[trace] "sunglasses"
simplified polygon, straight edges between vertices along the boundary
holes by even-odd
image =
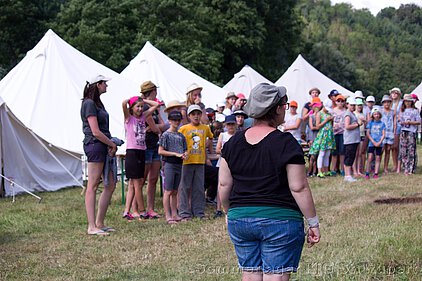
[[[345,100],[344,100],[338,99],[340,100],[336,100],[336,102],[345,102]]]

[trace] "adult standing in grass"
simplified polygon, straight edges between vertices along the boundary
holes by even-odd
[[[401,107],[402,107],[403,101],[401,98],[402,93],[400,89],[396,87],[390,90],[390,96],[392,100],[392,104],[391,107],[394,113],[394,143],[392,146],[391,151],[393,163],[393,171],[396,171],[400,169],[398,162],[399,152],[400,135],[401,131],[401,125],[398,121]]]
[[[279,87],[262,82],[252,89],[245,111],[250,116],[256,120],[254,126],[242,132],[235,134],[223,147],[220,167],[219,182],[219,191],[224,211],[227,213],[228,231],[235,248],[239,266],[243,273],[243,280],[289,280],[290,273],[297,271],[304,242],[304,228],[303,215],[308,221],[308,242],[312,245],[319,242],[320,237],[318,220],[311,193],[306,177],[304,155],[301,147],[291,134],[282,132],[276,129],[284,120],[285,112],[288,106],[285,87]]]
[[[104,221],[105,217],[115,186],[114,178],[110,170],[108,184],[100,195],[97,214],[95,217],[96,201],[96,192],[99,185],[107,155],[114,156],[117,150],[116,144],[110,140],[111,136],[109,129],[109,116],[99,96],[106,92],[107,87],[107,83],[110,79],[102,75],[98,75],[85,85],[83,95],[83,99],[81,109],[81,117],[83,125],[83,132],[85,136],[83,141],[84,145],[84,151],[87,157],[88,165],[88,180],[85,198],[85,204],[88,222],[88,228],[87,233],[91,235],[108,235],[108,231],[112,231],[113,229],[105,226]]]
[[[416,142],[417,126],[421,124],[421,119],[418,111],[415,106],[415,101],[410,94],[405,94],[403,103],[398,117],[401,127],[400,140],[399,155],[398,162],[397,173],[399,173],[401,168],[406,176],[413,174],[416,166],[417,157]]]
[[[354,173],[355,177],[358,173],[357,170],[353,171],[352,167],[355,159],[357,150],[360,143],[360,131],[359,127],[363,125],[363,121],[358,119],[354,113],[356,106],[356,100],[350,96],[347,100],[347,110],[344,116],[345,129],[344,132],[344,143],[345,151],[344,168],[345,172],[344,181],[349,182],[355,182],[356,180],[353,176]]]

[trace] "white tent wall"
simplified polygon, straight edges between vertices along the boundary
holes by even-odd
[[[139,95],[139,86],[110,69],[93,60],[77,50],[63,40],[50,29],[34,48],[28,52],[21,62],[6,75],[0,82],[0,95],[18,118],[29,128],[48,142],[64,149],[83,154],[83,141],[82,122],[80,116],[81,101],[86,81],[99,74],[113,78],[108,83],[107,91],[101,98],[110,117],[110,131],[112,135],[121,139],[125,137],[121,104],[124,98],[128,98],[135,95]]]
[[[66,151],[51,145],[37,136],[22,124],[13,114],[8,108],[5,103],[0,100],[0,119],[1,133],[0,137],[1,149],[0,155],[3,167],[2,174],[7,178],[11,179],[21,186],[31,192],[48,191],[55,191],[66,187],[82,185],[82,163],[80,159],[80,155]],[[8,196],[24,192],[24,191],[16,186],[14,187],[5,179],[5,195]]]
[[[234,77],[222,88],[228,92],[242,93],[248,98],[251,90],[259,83],[266,83],[273,84],[272,82],[263,76],[251,67],[249,65],[245,65],[239,72],[234,75]]]
[[[340,93],[352,96],[355,94],[338,84],[320,72],[310,64],[299,54],[297,58],[281,77],[274,83],[277,85],[286,87],[289,100],[294,100],[298,102],[300,111],[302,109],[306,102],[310,101],[309,89],[316,87],[319,88],[321,92],[320,98],[323,100],[328,97],[329,92],[333,89],[337,89]]]
[[[148,41],[137,55],[121,73],[125,77],[131,80],[140,86],[145,81],[150,80],[159,87],[157,91],[158,93],[158,98],[167,103],[171,100],[186,101],[186,90],[189,85],[196,83],[203,88],[202,93],[202,102],[208,107],[214,107],[216,103],[225,99],[226,91],[196,74],[190,71],[171,59],[155,47]]]

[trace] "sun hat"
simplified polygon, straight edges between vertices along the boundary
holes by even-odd
[[[138,96],[134,96],[130,98],[128,103],[129,103],[130,108],[134,103],[135,103],[140,100],[142,100],[142,98]]]
[[[176,100],[172,100],[170,101],[166,104],[166,109],[165,107],[164,112],[167,112],[173,109],[180,107],[184,107],[186,105]]]
[[[106,77],[102,75],[96,75],[96,76],[92,78],[89,82],[89,84],[93,84],[97,83],[101,81],[110,81],[111,79],[110,77]]]
[[[336,101],[342,99],[342,100],[346,100],[346,99],[343,95],[340,94],[336,95],[336,99],[335,97]]]
[[[331,90],[328,96],[328,97],[335,96],[336,96],[340,94],[336,89],[332,89],[334,90]]]
[[[244,116],[245,120],[246,118],[247,120],[248,116],[245,111],[241,110],[237,110],[233,112],[234,117],[235,116],[240,115]]]
[[[321,92],[318,88],[314,87],[315,88],[311,88],[309,91],[309,94],[310,96],[313,91],[317,91],[318,92],[318,96]]]
[[[228,124],[232,123],[236,123],[236,119],[235,115],[229,115],[225,117],[224,123]]]
[[[346,101],[349,105],[356,105],[357,103],[356,104],[356,99],[352,97],[348,97]]]
[[[333,104],[331,99],[328,98],[324,100],[323,103],[324,107],[328,108],[332,108]]]
[[[375,102],[375,97],[371,95],[366,98],[366,102]]]
[[[285,87],[281,86],[271,85],[267,83],[260,83],[252,89],[250,94],[249,99],[244,108],[244,110],[249,117],[255,118],[259,118],[265,115],[274,105],[278,104],[283,97],[286,96],[287,91]]]
[[[296,107],[297,108],[298,107],[298,103],[297,102],[293,100],[293,101],[290,102],[290,107]]]
[[[225,107],[225,103],[223,102],[219,102],[215,105],[218,107]]]
[[[187,112],[188,116],[191,112],[195,111],[199,111],[202,112],[201,107],[199,105],[193,104],[195,105],[190,105]]]
[[[355,96],[355,100],[357,98],[364,99],[363,92],[359,90],[358,90],[354,92]]]
[[[363,99],[359,98],[356,99],[355,97],[356,103],[356,105],[364,105]]]
[[[233,97],[237,99],[238,98],[234,92],[231,92],[227,93],[226,99],[232,98]]]
[[[397,93],[401,94],[401,90],[399,88],[395,87],[393,88],[389,91],[391,95],[392,92],[399,92]]]
[[[384,103],[386,101],[392,101],[391,97],[388,95],[383,95],[381,103]]]
[[[182,118],[182,114],[178,111],[175,110],[171,111],[168,115],[168,120],[181,120]]]
[[[403,100],[408,101],[413,101],[414,102],[415,101],[412,96],[411,94],[406,94],[403,96]]]
[[[216,121],[221,122],[221,123],[224,122],[225,118],[225,115],[221,114],[216,114]]]
[[[187,87],[187,90],[186,95],[187,95],[191,92],[198,89],[202,90],[204,88],[195,83],[192,83],[191,85]]]
[[[153,90],[157,88],[158,88],[155,84],[148,80],[148,81],[143,82],[140,87],[140,91],[141,93],[145,93]]]

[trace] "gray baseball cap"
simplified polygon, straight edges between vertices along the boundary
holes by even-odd
[[[265,115],[274,105],[279,103],[281,99],[285,96],[287,91],[285,87],[281,86],[272,85],[267,83],[260,83],[252,89],[247,103],[244,107],[244,110],[249,117],[255,118],[259,118]]]

